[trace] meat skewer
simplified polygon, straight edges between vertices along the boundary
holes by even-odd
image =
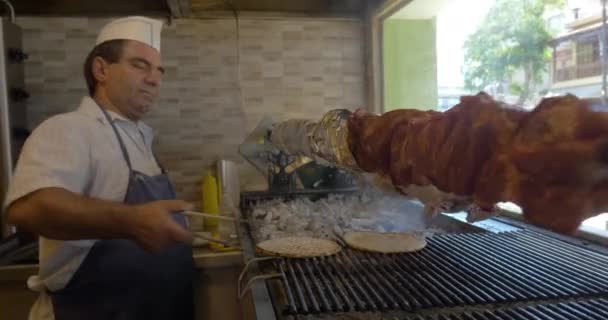
[[[564,233],[573,233],[583,220],[608,209],[608,113],[594,111],[590,102],[569,96],[544,99],[533,111],[522,111],[497,102],[484,92],[474,96],[462,97],[460,103],[446,112],[416,112],[412,110],[400,110],[378,116],[356,111],[349,120],[349,147],[361,169],[386,176],[400,192],[422,199],[430,213],[468,210],[471,215],[483,217],[497,213],[495,205],[499,202],[514,202],[522,208],[525,220]]]
[[[513,202],[520,206],[527,221],[562,233],[574,233],[582,221],[608,209],[608,113],[596,111],[590,102],[571,95],[544,99],[533,111],[524,111],[499,102],[483,92],[473,96],[463,96],[458,104],[446,112],[424,111],[406,109],[391,111],[379,116],[361,110],[351,113],[330,111],[334,122],[321,128],[331,128],[337,133],[332,136],[309,121],[299,123],[298,139],[293,138],[293,131],[288,130],[296,120],[275,125],[271,139],[283,151],[304,155],[375,174],[403,194],[421,200],[427,213],[468,211],[470,221],[498,214],[496,204],[500,202]],[[298,145],[286,143],[288,134]],[[301,144],[308,138],[309,145]]]

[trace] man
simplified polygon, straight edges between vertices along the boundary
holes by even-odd
[[[128,17],[110,22],[100,32],[95,47],[86,59],[84,71],[90,96],[84,97],[77,111],[55,116],[42,123],[32,134],[24,146],[7,198],[7,214],[10,223],[40,235],[40,274],[28,279],[28,287],[42,293],[30,312],[30,319],[192,319],[192,284],[193,266],[190,234],[185,227],[185,218],[175,212],[190,208],[186,202],[175,200],[175,192],[166,174],[157,162],[152,151],[152,131],[141,120],[158,96],[163,70],[160,57],[160,34],[162,22],[142,17]]]

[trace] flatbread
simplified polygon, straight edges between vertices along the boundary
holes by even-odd
[[[384,253],[401,253],[418,251],[424,248],[427,243],[423,236],[412,233],[388,233],[368,232],[359,231],[355,232],[346,232],[343,237],[347,245],[355,249],[366,251]]]
[[[324,256],[332,255],[337,253],[342,249],[336,242],[329,240],[307,237],[286,237],[284,238],[280,238],[268,240],[259,243],[257,246],[259,252],[266,255],[275,255],[296,258],[302,258]]]

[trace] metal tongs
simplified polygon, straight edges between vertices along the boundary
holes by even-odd
[[[249,221],[229,216],[214,214],[200,212],[192,211],[180,211],[179,213],[186,216],[195,217],[200,217],[213,218],[221,220],[234,221],[236,222],[248,224],[250,222]]]
[[[194,231],[193,236],[193,237],[198,238],[209,241],[209,242],[213,242],[221,244],[227,247],[230,247],[240,249],[240,248],[241,247],[234,243],[219,239],[199,233],[195,232]]]
[[[214,214],[205,213],[193,211],[180,211],[179,213],[185,216],[195,217],[199,217],[214,218],[221,220],[233,221],[241,223],[249,223],[248,221],[240,219],[233,217],[225,216]],[[240,246],[230,242],[201,234],[202,233],[193,232],[193,236],[199,238],[212,242],[218,243],[228,247],[231,247],[240,249]]]

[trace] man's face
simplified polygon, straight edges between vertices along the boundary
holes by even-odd
[[[112,103],[128,118],[135,121],[138,120],[149,111],[151,106],[158,97],[161,81],[161,77],[164,71],[160,64],[160,55],[158,51],[151,47],[143,43],[136,41],[126,41],[122,51],[122,55],[118,63],[108,64],[106,66],[107,76],[103,84],[105,88],[106,94]]]

